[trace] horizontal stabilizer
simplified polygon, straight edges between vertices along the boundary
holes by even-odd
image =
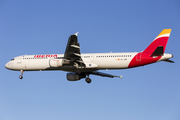
[[[176,63],[174,61],[167,59],[162,61],[173,63]]]

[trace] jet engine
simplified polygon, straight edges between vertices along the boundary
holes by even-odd
[[[86,78],[86,75],[73,73],[67,73],[67,80],[70,81],[77,81],[83,78]]]
[[[49,62],[50,67],[61,67],[62,65],[62,59],[51,59]]]

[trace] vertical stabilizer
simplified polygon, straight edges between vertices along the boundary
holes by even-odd
[[[166,46],[168,41],[168,39],[170,35],[171,29],[165,29],[163,30],[162,31],[153,41],[143,52],[144,53],[150,54],[150,55],[154,54],[155,51],[158,52],[156,51],[162,49],[164,51],[162,51],[164,54]]]

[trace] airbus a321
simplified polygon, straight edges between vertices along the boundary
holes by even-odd
[[[114,69],[125,69],[142,66],[153,63],[161,61],[164,61],[172,63],[174,62],[169,59],[173,57],[173,55],[171,54],[164,53],[170,35],[171,29],[164,29],[152,42],[144,51],[140,52],[136,52],[114,53],[97,53],[81,54],[80,49],[80,45],[79,45],[77,37],[78,33],[71,35],[68,40],[65,52],[64,54],[54,54],[32,55],[24,55],[16,57],[12,59],[5,66],[6,68],[10,70],[21,71],[21,75],[18,77],[22,80],[24,71],[37,71],[54,70],[58,70],[67,71],[67,80],[72,81],[76,81],[81,79],[84,78],[87,83],[91,83],[91,78],[90,80],[89,75],[96,75],[104,77],[108,77],[112,78],[117,77],[122,78],[122,75],[120,76],[113,75],[100,72],[97,70]]]

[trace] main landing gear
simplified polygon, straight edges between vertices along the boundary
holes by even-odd
[[[87,83],[91,83],[91,79],[89,78],[89,74],[87,74],[84,76],[88,75],[87,76],[85,79],[85,80]],[[76,74],[80,75],[81,74],[81,70],[80,69],[76,69],[74,70]]]
[[[88,83],[91,83],[92,80],[89,78],[89,74],[88,77],[84,80]]]
[[[23,75],[24,71],[22,69],[21,71],[21,75],[18,77],[21,79],[23,79]]]

